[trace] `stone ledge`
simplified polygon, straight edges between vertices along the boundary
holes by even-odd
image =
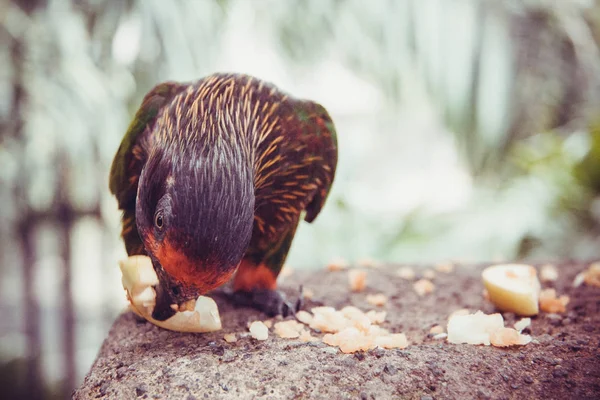
[[[344,354],[321,343],[304,344],[296,340],[276,338],[272,333],[266,342],[258,342],[248,337],[231,344],[222,340],[225,333],[246,331],[247,321],[266,318],[252,309],[232,308],[221,293],[213,294],[221,313],[224,331],[208,334],[185,334],[166,331],[136,319],[131,313],[122,314],[115,322],[82,386],[74,394],[74,399],[131,399],[140,398],[155,399],[314,398],[333,399],[380,398],[595,398],[600,391],[600,289],[583,286],[576,289],[571,287],[572,278],[586,265],[560,265],[560,277],[555,286],[560,294],[572,296],[565,314],[561,316],[542,314],[532,319],[531,335],[539,342],[516,348],[502,349],[484,346],[455,345],[426,337],[429,328],[436,324],[444,325],[449,314],[459,308],[480,309],[489,314],[495,310],[482,299],[481,267],[459,267],[450,274],[436,273],[434,294],[419,298],[412,289],[412,283],[397,277],[393,267],[368,270],[367,289],[361,293],[349,293],[347,273],[322,271],[295,273],[281,286],[292,293],[301,283],[315,293],[307,307],[324,304],[339,308],[351,304],[365,310],[374,308],[365,301],[366,294],[383,292],[389,295],[387,322],[381,326],[396,332],[405,332],[411,344],[406,350],[374,350],[364,353]],[[516,321],[513,315],[505,315],[507,327]]]

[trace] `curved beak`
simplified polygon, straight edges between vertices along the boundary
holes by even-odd
[[[151,317],[159,321],[164,321],[175,315],[177,311],[193,310],[195,302],[199,294],[198,290],[186,286],[176,281],[168,274],[164,270],[160,264],[153,258],[153,265],[158,277],[159,283],[155,288],[156,294],[156,303]]]

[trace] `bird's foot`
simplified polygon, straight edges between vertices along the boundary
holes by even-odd
[[[300,310],[303,304],[303,298],[302,289],[298,299],[293,303],[287,300],[285,294],[277,290],[263,289],[255,289],[250,291],[243,291],[239,290],[232,293],[231,296],[233,303],[239,306],[249,306],[265,313],[270,317],[281,315],[285,317],[293,315]]]

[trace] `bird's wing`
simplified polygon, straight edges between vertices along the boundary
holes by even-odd
[[[316,218],[325,203],[334,178],[337,161],[337,137],[333,123],[325,108],[313,101],[287,100],[280,105],[278,118],[282,121],[277,134],[262,150],[262,164],[256,169],[261,172],[256,176],[256,203],[255,220],[252,238],[245,257],[245,282],[239,282],[238,287],[274,287],[274,282],[281,269],[291,245],[302,210],[306,211],[305,220],[310,223]],[[270,274],[258,273],[261,264],[270,270]]]
[[[145,96],[119,147],[112,164],[110,172],[109,185],[110,191],[116,196],[120,210],[124,211],[122,223],[123,223],[122,235],[129,255],[143,253],[143,246],[138,234],[135,222],[135,209],[138,181],[151,144],[151,133],[157,116],[161,108],[166,105],[182,90],[183,86],[172,82],[166,82],[156,86]]]
[[[317,188],[311,200],[305,207],[306,212],[305,221],[310,223],[317,217],[325,203],[334,179],[337,163],[338,153],[337,136],[335,128],[332,120],[325,108],[319,104],[305,100],[298,111],[300,120],[304,121],[303,128],[302,141],[307,144],[312,153],[315,158],[313,171]]]

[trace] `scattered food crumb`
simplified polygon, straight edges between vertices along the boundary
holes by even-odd
[[[429,294],[433,292],[435,288],[435,285],[429,280],[425,279],[421,279],[416,282],[413,285],[414,290],[416,291],[419,296],[423,296],[427,294]]]
[[[313,299],[314,295],[314,291],[309,288],[303,288],[302,294],[305,299]]]
[[[402,333],[398,334],[393,334],[386,336],[377,336],[375,339],[375,344],[380,347],[387,349],[392,349],[396,348],[403,349],[408,347],[408,342],[405,334]]]
[[[367,316],[371,322],[371,323],[376,324],[380,324],[384,322],[387,314],[385,311],[378,312],[373,310],[366,312]]]
[[[453,272],[455,267],[453,263],[449,262],[442,262],[435,265],[435,270],[438,272],[445,273],[449,273]]]
[[[318,339],[312,336],[309,330],[305,329],[300,333],[299,339],[300,341],[305,342],[314,342],[318,340]]]
[[[273,321],[271,320],[265,320],[263,321],[262,321],[265,326],[270,329],[273,325]]]
[[[423,276],[426,280],[427,279],[431,280],[435,278],[435,271],[430,269],[423,271]]]
[[[437,334],[433,336],[434,341],[435,340],[446,339],[448,336],[448,334],[444,332]]]
[[[387,297],[384,293],[380,293],[378,294],[370,294],[366,296],[366,301],[370,304],[376,306],[382,306],[386,304],[387,302]]]
[[[558,278],[558,270],[556,266],[552,264],[544,264],[540,269],[540,280],[543,282],[553,282],[557,280]]]
[[[250,324],[249,330],[252,337],[257,340],[262,341],[266,340],[268,337],[268,328],[263,322],[259,321],[255,321]]]
[[[305,311],[301,311],[296,314],[296,318],[314,330],[326,333],[321,340],[325,343],[332,346],[338,346],[343,353],[350,353],[372,349],[378,346],[385,348],[404,348],[409,345],[404,334],[392,334],[387,330],[376,325],[385,322],[386,312],[371,310],[366,313],[354,306],[347,306],[338,311],[334,307],[320,306],[311,309],[312,315]],[[303,325],[294,320],[276,323],[274,328],[277,335],[284,338],[298,338],[304,342],[319,340],[305,330]]]
[[[305,329],[303,324],[295,320],[287,320],[285,321],[281,321],[274,324],[274,330],[275,334],[282,338],[298,338]]]
[[[522,332],[523,330],[531,325],[531,318],[522,318],[522,319],[515,323],[514,326],[514,327],[517,331]]]
[[[237,342],[237,338],[235,333],[229,333],[224,335],[224,340],[228,343],[233,343]]]
[[[331,260],[326,267],[328,271],[339,271],[347,269],[349,266],[349,264],[347,260],[343,258],[339,257]]]
[[[458,344],[464,343],[471,344],[476,344],[493,345],[497,347],[504,347],[514,345],[523,345],[528,343],[532,340],[530,336],[521,334],[515,329],[504,327],[504,321],[501,314],[495,314],[487,315],[480,311],[474,314],[454,316],[450,318],[447,329],[448,333],[448,342]]]
[[[565,295],[561,295],[560,297],[557,297],[556,290],[552,288],[541,290],[539,298],[539,305],[541,310],[545,312],[552,313],[564,313],[566,310],[566,306],[570,300],[569,296]]]
[[[434,335],[436,335],[444,332],[444,328],[440,325],[435,325],[430,329],[429,334]]]
[[[490,341],[493,346],[498,347],[506,347],[514,345],[524,345],[532,341],[530,335],[525,335],[521,334],[516,330],[512,328],[503,327],[495,331],[490,334]]]
[[[363,270],[355,269],[349,271],[348,276],[350,288],[353,292],[360,292],[364,290],[366,286],[366,282],[367,272]]]
[[[397,274],[400,278],[407,280],[413,280],[416,276],[416,275],[413,269],[409,267],[402,267],[398,269]]]
[[[591,264],[587,270],[584,275],[584,281],[587,285],[591,286],[600,287],[600,262],[596,262]]]
[[[573,287],[578,287],[582,285],[584,283],[585,279],[585,272],[581,272],[576,275],[573,281]]]
[[[299,310],[295,315],[296,318],[301,322],[309,326],[312,321],[313,317],[309,312],[303,310]]]

